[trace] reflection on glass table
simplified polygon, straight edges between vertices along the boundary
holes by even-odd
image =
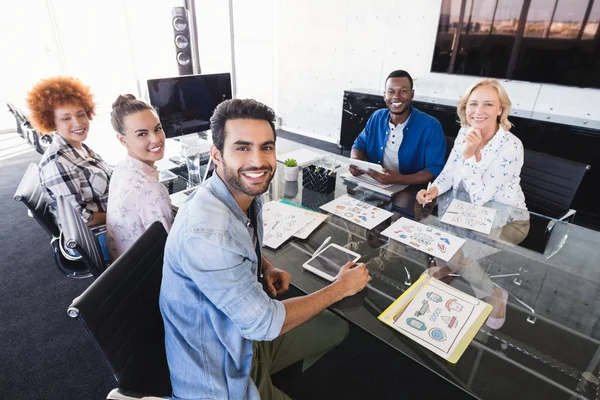
[[[518,223],[511,235],[505,227],[528,218],[513,218],[520,213],[500,204],[487,204],[497,210],[498,222],[489,235],[440,222],[447,205],[455,198],[460,199],[465,195],[459,192],[449,192],[446,199],[440,198],[436,204],[400,211],[393,200],[345,183],[338,171],[333,198],[346,194],[394,213],[393,217],[369,231],[342,218],[331,215],[305,240],[293,239],[274,251],[264,249],[265,254],[278,267],[290,272],[295,286],[308,293],[321,289],[328,282],[304,269],[302,265],[326,238],[331,236],[331,242],[361,254],[360,262],[367,263],[372,279],[366,290],[335,305],[334,310],[378,339],[387,343],[392,351],[399,351],[475,396],[485,399],[566,399],[575,398],[594,399],[598,390],[600,353],[600,269],[596,266],[600,255],[600,233],[540,215],[520,212],[522,217],[537,218],[546,224],[543,230],[527,229]],[[503,324],[496,324],[496,329],[485,324],[458,363],[453,366],[377,321],[377,316],[409,287],[425,271],[438,274],[441,280],[466,293],[483,298],[496,295],[497,306],[505,307]],[[387,238],[380,233],[396,220],[409,215],[418,222],[447,231],[466,240],[467,244],[458,259],[445,264],[418,250]],[[319,206],[330,200],[304,190],[301,178],[297,186],[287,187],[283,179],[282,171],[278,171],[265,201],[283,199],[319,210]]]

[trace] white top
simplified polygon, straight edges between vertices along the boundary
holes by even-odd
[[[458,133],[453,147],[444,168],[432,185],[438,187],[438,196],[452,188],[457,189],[464,189],[469,195],[472,204],[483,205],[491,200],[521,209],[526,210],[525,197],[520,185],[520,175],[524,157],[524,152],[522,143],[516,136],[500,127],[494,136],[481,151],[481,159],[478,163],[474,155],[465,161],[462,152],[465,144],[463,140],[471,127],[462,127]]]
[[[108,245],[110,256],[113,261],[117,259],[155,221],[160,221],[168,233],[173,221],[173,213],[167,188],[162,184],[158,182],[158,170],[128,155],[115,169],[110,182],[107,215],[106,222]]]
[[[398,151],[403,139],[403,130],[411,116],[404,122],[395,126],[392,122],[388,122],[389,129],[387,133],[387,138],[386,145],[384,149],[383,159],[382,164],[384,168],[395,171],[399,171]]]

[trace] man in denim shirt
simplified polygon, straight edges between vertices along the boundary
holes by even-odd
[[[221,103],[216,109],[211,120],[213,143],[211,155],[217,167],[214,175],[199,187],[179,210],[166,244],[160,305],[165,327],[165,343],[174,397],[184,399],[288,399],[286,395],[272,385],[270,375],[303,358],[321,355],[341,342],[347,334],[347,324],[329,312],[321,312],[334,303],[363,289],[370,279],[364,264],[348,263],[342,267],[336,281],[325,288],[310,295],[279,301],[271,298],[286,292],[291,280],[290,274],[276,268],[261,254],[262,236],[261,194],[266,191],[276,169],[274,114],[270,108],[253,100],[232,99]],[[264,291],[260,281],[261,275],[268,293]]]

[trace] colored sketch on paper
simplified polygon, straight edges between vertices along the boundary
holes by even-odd
[[[302,208],[287,205],[278,201],[272,201],[263,205],[262,214],[263,212],[263,246],[267,246],[274,249],[278,247],[292,236],[314,220],[314,217],[308,214]]]
[[[406,307],[399,307],[389,322],[397,329],[443,357],[447,357],[455,348],[480,314],[485,311],[486,304],[458,290],[444,284],[435,279],[429,279],[425,287],[419,291]]]
[[[465,240],[441,230],[411,220],[403,217],[399,219],[381,233],[392,239],[405,244],[446,261],[450,260],[459,249],[464,244]]]
[[[346,195],[344,195],[320,207],[323,210],[341,217],[347,220],[355,223],[367,229],[372,229],[393,215],[393,213],[352,198]]]
[[[473,205],[469,203],[455,199],[454,198],[441,219],[441,222],[476,231],[486,234],[490,233],[494,221],[496,210],[491,208]]]

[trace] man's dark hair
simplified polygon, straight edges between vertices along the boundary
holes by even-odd
[[[210,120],[210,124],[212,133],[212,140],[217,149],[222,153],[225,139],[225,125],[228,120],[241,119],[264,120],[268,122],[273,132],[275,139],[276,135],[274,122],[276,117],[273,110],[269,107],[253,99],[232,99],[221,102],[216,108]]]
[[[388,76],[386,80],[386,84],[390,78],[400,78],[404,77],[408,78],[410,85],[410,89],[413,89],[413,80],[411,76],[407,71],[403,70],[396,70],[391,72]]]

